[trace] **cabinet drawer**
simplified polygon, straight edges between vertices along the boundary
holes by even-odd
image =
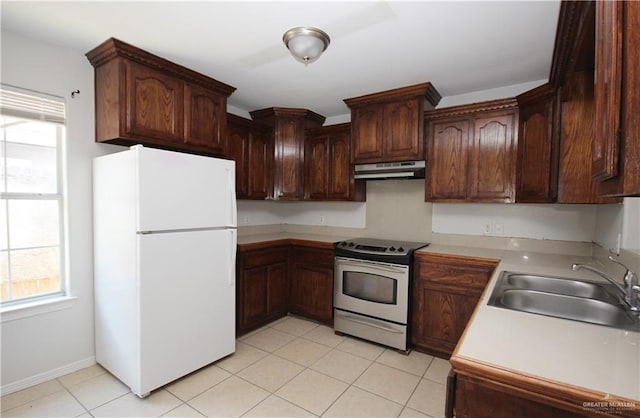
[[[287,261],[287,248],[282,246],[272,248],[248,251],[239,251],[239,259],[243,268],[249,268],[261,266],[264,266]]]
[[[427,281],[433,284],[437,284],[468,288],[473,288],[481,290],[486,286],[497,263],[482,263],[468,262],[460,260],[434,260],[427,258],[417,258],[415,266],[416,273],[416,279]]]
[[[334,257],[333,250],[325,249],[319,249],[307,247],[303,247],[293,246],[291,254],[291,260],[300,263],[310,263],[316,265],[333,265],[334,261]]]

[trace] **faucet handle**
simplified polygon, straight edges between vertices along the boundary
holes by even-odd
[[[624,278],[625,283],[629,285],[629,286],[633,286],[638,284],[638,278],[636,274],[624,264],[621,262],[615,259],[610,255],[609,254],[608,259],[611,261],[621,266],[626,270]]]

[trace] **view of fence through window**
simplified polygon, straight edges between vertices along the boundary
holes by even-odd
[[[64,127],[58,124],[17,117],[2,115],[0,119],[1,136],[0,151],[0,191],[2,196],[0,211],[0,292],[2,302],[61,290],[61,227],[62,199],[60,183],[60,142]]]

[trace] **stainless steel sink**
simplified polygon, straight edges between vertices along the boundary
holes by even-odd
[[[615,293],[615,289],[611,284],[588,282],[572,279],[504,271],[500,276],[488,303],[492,306],[543,315],[584,322],[633,331],[640,331],[640,320],[624,307]]]
[[[506,278],[507,285],[517,289],[524,289],[575,296],[584,298],[609,299],[613,297],[601,284],[568,279],[527,274],[509,273]]]

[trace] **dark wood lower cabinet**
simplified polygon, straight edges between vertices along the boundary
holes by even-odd
[[[443,358],[449,358],[456,346],[494,269],[499,264],[497,260],[482,259],[436,254],[416,253],[414,262],[412,308],[411,341],[415,348]]]
[[[288,246],[276,246],[270,248],[245,251],[240,250],[238,254],[236,291],[237,297],[236,334],[241,335],[286,315],[287,309]]]
[[[587,410],[580,412],[576,410],[582,406],[582,402],[578,401],[568,404],[566,409],[556,405],[545,395],[531,393],[509,385],[472,377],[457,373],[454,385],[448,385],[447,400],[452,399],[452,405],[448,405],[446,417],[467,418],[568,418],[602,416]],[[453,389],[456,394],[450,394]]]
[[[290,253],[289,312],[332,325],[333,321],[333,250],[294,246]]]
[[[238,246],[236,294],[237,299],[236,334],[241,335],[265,325],[281,317],[285,316],[288,312],[331,325],[333,324],[333,249],[331,243],[315,243],[307,241],[293,243],[289,240],[279,240],[272,243],[265,243],[242,245]]]

